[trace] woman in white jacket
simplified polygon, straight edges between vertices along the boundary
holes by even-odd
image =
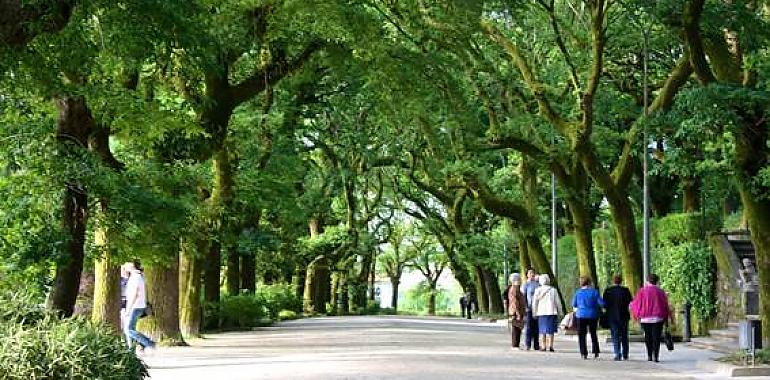
[[[540,336],[540,340],[544,343],[541,347],[541,351],[549,350],[550,352],[554,351],[553,345],[554,335],[557,330],[557,325],[558,315],[563,314],[562,306],[559,300],[558,292],[555,287],[550,286],[550,277],[546,274],[541,274],[539,277],[540,286],[534,291],[532,308],[533,314],[537,317]]]

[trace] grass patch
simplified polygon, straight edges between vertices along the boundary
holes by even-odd
[[[715,360],[722,362],[740,366],[744,366],[749,362],[748,355],[747,351],[739,351],[734,353],[726,355]],[[757,350],[755,356],[755,364],[770,364],[770,349],[763,349],[761,350]]]

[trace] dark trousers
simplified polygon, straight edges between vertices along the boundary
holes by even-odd
[[[628,360],[629,352],[628,321],[614,320],[616,321],[609,321],[615,357],[617,359],[623,358]]]
[[[472,311],[473,309],[472,304],[468,304],[466,307],[467,313],[467,319],[471,319],[472,317]]]
[[[598,355],[600,351],[599,348],[599,344],[597,334],[597,318],[590,319],[584,318],[576,318],[576,322],[578,331],[578,340],[581,356],[586,357],[588,353],[587,349],[586,334],[590,332],[592,343],[592,353]]]
[[[664,322],[658,322],[654,323],[641,323],[641,326],[644,332],[645,342],[646,347],[647,351],[648,360],[653,360],[658,361],[659,357],[661,338],[663,327]]]
[[[527,310],[526,323],[525,344],[527,348],[534,347],[535,350],[540,350],[540,345],[538,331],[538,322],[537,318],[533,316],[531,310]]]
[[[512,330],[511,334],[512,338],[512,347],[519,347],[520,345],[520,340],[522,332],[522,327],[518,327],[514,325],[512,325],[511,330]]]
[[[462,317],[464,318],[466,315],[466,309],[467,309],[465,304],[463,303],[460,304],[461,308]]]

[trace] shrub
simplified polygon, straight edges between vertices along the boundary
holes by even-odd
[[[294,311],[290,310],[281,310],[278,314],[279,321],[280,320],[291,320],[296,319],[298,318],[298,314]]]
[[[123,380],[143,379],[149,375],[145,364],[126,348],[121,336],[105,326],[97,325],[85,320],[76,318],[63,320],[50,313],[41,310],[40,306],[28,303],[26,298],[17,294],[2,293],[0,297],[0,314],[4,315],[0,323],[0,334],[3,338],[0,342],[0,371],[3,375],[3,379],[13,380],[40,379],[90,379]]]
[[[242,329],[266,325],[272,321],[282,319],[280,315],[281,311],[290,311],[299,314],[302,310],[302,300],[296,293],[294,287],[288,284],[279,284],[275,285],[265,285],[259,286],[255,294],[242,294],[234,296],[227,295],[222,297],[219,303],[209,303],[204,306],[204,319],[208,328]]]
[[[268,311],[268,316],[273,320],[278,319],[278,315],[281,310],[290,310],[301,314],[303,304],[301,299],[297,294],[294,286],[290,284],[274,284],[272,285],[262,285],[258,287],[256,292],[255,297],[260,298],[264,301]]]

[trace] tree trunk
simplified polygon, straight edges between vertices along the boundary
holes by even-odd
[[[166,345],[182,346],[186,345],[182,337],[179,320],[179,255],[173,254],[171,261],[167,266],[158,265],[146,267],[145,274],[147,299],[152,305],[153,312],[152,316],[142,319],[141,328],[146,331],[153,339]]]
[[[329,291],[330,276],[328,260],[324,256],[319,256],[308,265],[305,283],[305,289],[303,299],[303,308],[306,313],[318,313],[322,314],[327,312],[325,303],[330,299],[327,295]]]
[[[76,182],[68,182],[66,188],[63,203],[62,222],[64,230],[68,234],[68,239],[65,245],[65,255],[57,264],[53,288],[47,301],[47,307],[65,317],[72,316],[80,284],[80,279],[83,268],[85,236],[88,218],[88,198],[85,188]],[[58,112],[57,129],[57,138],[60,150],[66,155],[72,152],[86,150],[88,143],[88,136],[95,128],[95,123],[83,97],[63,97],[56,100]]]
[[[400,283],[400,279],[398,278],[391,278],[392,292],[391,303],[391,307],[397,314],[398,306],[398,292]]]
[[[237,253],[235,247],[231,245],[227,250],[227,259],[226,282],[227,291],[229,295],[240,295],[240,290],[241,277],[240,270],[240,257]]]
[[[566,310],[565,304],[558,280],[555,276],[549,263],[541,243],[537,236],[531,233],[526,235],[526,242],[528,251],[536,272],[542,274],[547,274],[551,281],[551,285],[558,290],[560,301],[564,310]]]
[[[120,272],[119,265],[115,262],[110,248],[109,235],[109,231],[106,226],[100,225],[95,227],[94,236],[94,244],[99,252],[99,256],[95,259],[94,275],[95,273],[94,286],[94,293],[92,313],[91,318],[94,323],[103,323],[114,328],[116,332],[121,332],[120,313],[120,301],[121,297],[120,280]],[[102,214],[106,211],[106,201],[100,201]]]
[[[430,290],[428,298],[428,314],[432,316],[436,316],[436,299],[437,285],[435,281],[431,282],[430,283]]]
[[[770,347],[770,200],[766,197],[770,190],[765,186],[761,185],[760,175],[770,162],[770,151],[767,146],[769,130],[767,121],[759,115],[760,120],[752,120],[747,125],[743,125],[736,137],[736,170],[738,178],[739,192],[743,206],[744,216],[748,224],[755,250],[756,265],[759,278],[760,317],[762,321],[762,333],[763,347]]]
[[[642,255],[637,238],[636,226],[633,212],[629,200],[621,196],[607,197],[613,222],[613,228],[615,232],[621,257],[621,262],[624,281],[634,295],[639,287],[643,285],[642,264]]]
[[[489,313],[489,295],[484,278],[483,270],[480,265],[474,265],[475,276],[476,294],[476,298],[478,305],[479,310],[484,313]]]
[[[682,178],[683,196],[683,212],[687,213],[691,213],[698,212],[700,208],[700,201],[699,194],[700,190],[697,178],[690,177]]]
[[[338,312],[337,308],[338,302],[339,293],[340,277],[340,272],[335,271],[330,275],[331,280],[330,287],[330,309],[326,312],[337,316]]]
[[[204,269],[204,285],[204,301],[211,303],[218,303],[220,299],[220,286],[221,268],[220,264],[221,250],[220,245],[218,241],[211,241],[205,258]]]
[[[581,201],[569,197],[565,200],[568,203],[573,225],[573,231],[576,246],[579,276],[588,276],[596,282],[598,281],[597,272],[592,240],[592,222],[589,210]]]
[[[194,247],[189,244],[182,244],[182,249],[180,253],[179,276],[179,316],[180,330],[184,338],[194,337],[200,337],[200,332],[202,315],[201,298],[201,288],[202,266],[203,262],[200,257],[206,249],[204,240],[200,240]]]
[[[256,290],[256,261],[254,255],[250,253],[248,253],[241,257],[241,269],[240,273],[241,279],[241,289],[245,292],[250,294],[254,294]]]
[[[502,299],[502,293],[500,288],[496,277],[493,272],[485,269],[483,271],[485,286],[488,290],[489,306],[489,312],[492,314],[504,314],[504,309]]]

